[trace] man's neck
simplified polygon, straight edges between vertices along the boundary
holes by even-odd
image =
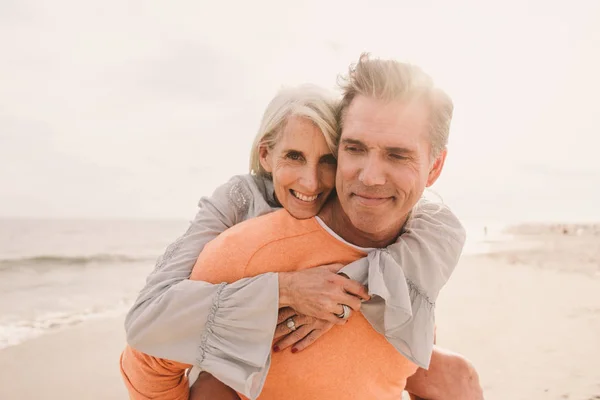
[[[360,247],[371,248],[384,248],[396,241],[401,232],[406,221],[407,217],[398,224],[398,228],[394,229],[389,232],[383,232],[375,234],[363,232],[354,226],[347,215],[343,210],[337,196],[326,203],[318,215],[328,227],[348,242]]]

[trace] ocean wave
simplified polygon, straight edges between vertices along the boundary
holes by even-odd
[[[31,339],[59,330],[80,324],[87,321],[113,317],[122,317],[126,313],[130,306],[130,301],[123,300],[118,303],[103,309],[97,308],[89,309],[74,313],[50,313],[39,317],[34,320],[12,321],[0,321],[0,350],[9,347],[17,345]]]
[[[42,266],[47,265],[51,266],[62,265],[84,265],[92,263],[129,263],[155,260],[155,257],[143,257],[118,254],[95,254],[91,255],[68,256],[64,255],[40,255],[28,257],[5,259],[0,259],[0,269],[9,267],[32,266]]]

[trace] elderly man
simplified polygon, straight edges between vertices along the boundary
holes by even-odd
[[[337,194],[328,201],[316,218],[298,221],[282,210],[240,224],[228,230],[208,245],[198,259],[191,278],[211,282],[230,282],[269,271],[296,271],[330,263],[348,263],[393,243],[402,232],[410,218],[411,211],[427,187],[437,180],[444,166],[447,141],[453,106],[449,97],[434,87],[429,77],[416,67],[392,61],[372,60],[364,55],[350,73],[344,87],[344,96],[340,112],[341,138],[339,146],[336,185]],[[300,353],[284,351],[273,354],[270,370],[260,395],[260,399],[399,399],[404,388],[423,399],[478,399],[482,397],[476,372],[462,357],[434,349],[429,370],[425,371],[395,350],[385,337],[374,330],[361,313],[354,313],[345,325],[336,326],[308,349]],[[141,363],[146,377],[131,377],[136,390],[143,396],[160,394],[158,398],[187,398],[187,387],[181,384],[181,377],[187,365],[152,358],[129,348],[124,355],[124,369],[130,363]],[[281,294],[280,305],[286,305],[285,294]],[[287,274],[286,279],[294,280],[294,274]]]

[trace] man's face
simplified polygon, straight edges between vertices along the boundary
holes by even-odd
[[[397,235],[410,211],[420,198],[425,188],[434,183],[442,169],[446,154],[445,149],[435,161],[430,158],[429,124],[429,111],[427,105],[420,101],[399,101],[387,102],[363,96],[357,96],[350,105],[346,113],[339,147],[336,186],[341,206],[355,228],[376,238]]]

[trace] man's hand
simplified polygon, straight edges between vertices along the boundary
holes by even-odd
[[[370,298],[365,287],[358,282],[336,274],[344,266],[341,264],[331,264],[294,272],[279,272],[279,307],[291,307],[299,314],[330,322],[334,324],[344,324],[346,320],[338,318],[334,314],[341,314],[343,310],[341,305],[345,304],[355,311],[360,310],[361,300],[366,300]]]
[[[473,366],[467,359],[460,355],[434,346],[434,350],[432,356],[429,371],[419,368],[416,373],[407,380],[406,390],[410,393],[412,399],[441,400],[484,400],[483,391],[480,384],[478,374]]]
[[[316,341],[321,336],[332,328],[334,324],[328,321],[321,320],[296,313],[296,311],[288,307],[279,310],[278,323],[275,332],[274,339],[276,342],[272,349],[275,351],[280,351],[292,345],[292,352],[295,353],[304,349]],[[292,332],[286,323],[289,318],[293,318],[296,330]]]

